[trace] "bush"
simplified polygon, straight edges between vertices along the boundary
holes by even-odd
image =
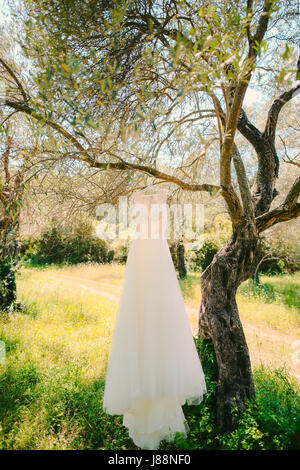
[[[169,246],[171,256],[174,266],[177,267],[177,243],[170,243]]]
[[[274,239],[265,239],[262,245],[262,261],[259,267],[259,272],[261,273],[273,275],[283,273],[293,273],[300,269],[300,254],[299,245],[287,241],[282,237]]]
[[[4,259],[0,260],[0,310],[6,311],[12,306],[16,298],[16,286],[15,275],[16,267],[14,261],[9,256]]]
[[[283,370],[278,370],[272,371],[269,369],[262,367],[255,372],[256,397],[258,411],[257,414],[257,419],[264,432],[267,448],[277,448],[300,449],[300,400],[298,387]]]
[[[239,288],[239,293],[251,299],[260,299],[267,303],[274,302],[280,302],[291,308],[300,309],[300,287],[299,283],[295,282],[292,275],[284,276],[281,275],[276,277],[269,277],[267,282],[255,282],[251,279],[244,283]]]
[[[214,241],[210,240],[206,240],[203,244],[200,249],[195,251],[195,254],[193,262],[193,266],[195,270],[201,270],[203,271],[209,266],[218,250],[218,246],[217,245]]]
[[[112,260],[112,253],[108,256],[108,252],[106,242],[100,239],[95,236],[92,224],[88,221],[80,220],[72,227],[68,227],[61,225],[54,221],[49,228],[42,233],[40,239],[28,239],[23,241],[21,249],[21,255],[25,261],[30,261],[33,265],[58,264],[64,263],[73,264],[89,262],[95,262],[104,263]]]
[[[114,254],[114,259],[117,263],[124,264],[126,263],[128,255],[129,248],[127,244],[119,244],[115,247]]]
[[[112,262],[114,259],[115,254],[114,250],[109,250],[107,254],[107,263],[112,263]]]

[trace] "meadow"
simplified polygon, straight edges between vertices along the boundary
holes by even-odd
[[[90,265],[67,267],[29,268],[21,270],[18,279],[18,311],[0,318],[0,339],[5,343],[6,357],[0,364],[0,449],[135,449],[120,418],[108,416],[101,410],[105,371],[124,271],[124,267],[119,265]],[[180,435],[173,444],[162,443],[162,448],[243,449],[283,449],[300,447],[300,401],[299,397],[300,365],[300,274],[264,277],[258,287],[247,281],[239,289],[238,302],[254,369],[257,397],[256,405],[250,403],[239,423],[238,429],[230,435],[218,437],[214,425],[214,401],[216,385],[211,354],[198,339],[197,346],[202,356],[210,390],[201,406],[184,408],[191,433],[186,441]],[[181,286],[193,334],[197,335],[197,314],[201,295],[199,274],[190,273]]]

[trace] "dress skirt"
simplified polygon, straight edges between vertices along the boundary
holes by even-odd
[[[106,412],[113,415],[124,415],[123,423],[129,430],[129,434],[137,446],[147,449],[158,449],[161,440],[173,440],[175,433],[187,434],[187,427],[182,409],[184,403],[196,404],[200,402],[206,390],[205,380],[200,361],[195,346],[183,300],[167,241],[162,239],[136,239],[131,242],[126,267],[123,287],[108,362],[103,407]]]

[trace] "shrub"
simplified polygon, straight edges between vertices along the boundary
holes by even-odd
[[[206,240],[203,244],[200,249],[195,251],[195,254],[193,262],[193,266],[195,270],[199,270],[199,269],[203,271],[207,268],[212,261],[215,255],[218,251],[218,247],[216,243],[214,241],[210,240]]]
[[[120,244],[115,247],[114,255],[114,259],[117,263],[124,264],[126,263],[128,255],[129,248],[127,244]]]
[[[16,298],[16,286],[15,275],[16,267],[13,259],[7,257],[4,259],[0,260],[0,310],[6,311],[12,306]]]
[[[262,261],[259,267],[259,272],[267,274],[277,274],[285,272],[293,273],[300,269],[300,254],[299,245],[290,242],[284,239],[284,237],[279,237],[275,239],[265,239],[262,245]]]
[[[108,252],[106,242],[100,239],[95,236],[92,224],[88,221],[84,220],[80,220],[72,227],[64,226],[53,221],[50,227],[44,231],[39,239],[28,239],[23,241],[21,253],[25,261],[31,261],[33,265],[56,264],[64,264],[62,263],[74,264],[88,262],[98,262],[103,263],[107,262]],[[110,254],[109,260],[112,259]]]
[[[107,254],[107,262],[110,263],[114,260],[115,253],[114,250],[109,250]]]
[[[264,367],[260,367],[255,373],[256,396],[257,408],[257,419],[264,432],[267,448],[277,448],[300,449],[300,405],[299,388],[287,374],[284,370],[277,370],[273,371]]]

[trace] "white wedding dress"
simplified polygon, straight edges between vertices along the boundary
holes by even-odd
[[[108,414],[124,414],[123,423],[129,430],[129,435],[137,446],[147,449],[158,449],[161,440],[172,440],[177,432],[185,435],[188,430],[182,408],[183,403],[199,404],[206,390],[205,380],[201,365],[194,343],[181,292],[167,242],[164,238],[152,239],[136,238],[131,243],[126,266],[123,288],[112,341],[107,370],[103,407]]]

